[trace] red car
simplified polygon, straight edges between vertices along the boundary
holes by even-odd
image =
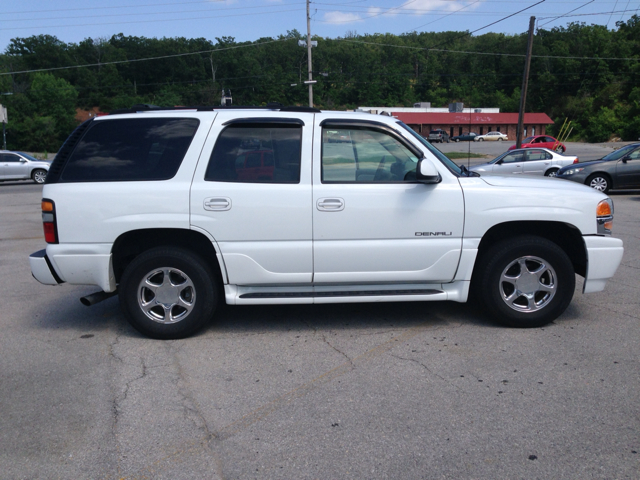
[[[564,153],[566,150],[566,146],[554,138],[546,135],[540,135],[528,137],[522,141],[522,148],[546,148],[555,151],[559,153]],[[514,145],[507,150],[512,150],[517,147]]]

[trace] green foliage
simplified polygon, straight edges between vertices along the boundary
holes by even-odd
[[[108,111],[141,103],[164,105],[218,105],[222,88],[232,91],[234,104],[261,105],[274,101],[286,104],[307,105],[309,92],[303,81],[307,79],[307,51],[296,43],[305,36],[293,29],[276,38],[264,38],[251,42],[238,42],[232,37],[220,37],[213,41],[202,38],[144,38],[120,34],[68,44],[48,34],[13,39],[0,58],[0,91],[15,94],[0,99],[9,109],[8,140],[11,149],[56,150],[75,125],[73,118],[75,108]],[[453,32],[416,32],[400,35],[383,34],[359,35],[353,31],[337,39],[314,37],[320,44],[313,51],[315,105],[320,108],[351,109],[363,105],[408,106],[424,100],[439,108],[459,100],[469,107],[498,107],[504,112],[518,112],[527,36],[492,33],[476,36]],[[603,141],[615,135],[632,141],[640,136],[640,90],[637,86],[640,73],[640,17],[634,16],[626,22],[618,22],[615,29],[580,23],[535,32],[526,111],[545,112],[559,123],[549,129],[556,134],[565,118],[572,120],[572,139]],[[57,68],[49,73],[10,73]],[[85,67],[64,69],[58,67],[79,65]],[[486,55],[492,52],[508,55]]]

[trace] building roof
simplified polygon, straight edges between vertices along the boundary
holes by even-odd
[[[518,113],[423,113],[393,112],[392,115],[407,124],[433,124],[448,125],[457,124],[466,125],[470,124],[475,125],[481,124],[492,125],[514,125],[518,123]],[[531,125],[544,125],[555,123],[546,113],[524,113],[524,124]]]

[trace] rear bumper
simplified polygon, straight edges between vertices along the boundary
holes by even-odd
[[[47,285],[57,285],[64,282],[62,281],[54,269],[49,259],[46,254],[46,250],[45,249],[32,253],[29,258],[32,273],[33,277],[41,283]]]
[[[621,262],[624,251],[622,240],[616,238],[599,236],[583,236],[587,252],[588,265],[583,288],[583,293],[590,293],[602,291],[606,285],[606,281],[614,275]]]
[[[34,277],[43,284],[52,285],[63,283],[78,285],[96,285],[106,292],[112,292],[116,290],[116,283],[112,265],[111,244],[49,244],[47,249],[33,253],[30,257],[31,270]]]

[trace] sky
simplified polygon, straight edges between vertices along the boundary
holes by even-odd
[[[3,0],[0,12],[0,51],[4,51],[13,38],[44,34],[51,35],[66,43],[77,43],[86,38],[106,38],[122,32],[125,36],[206,38],[215,42],[216,37],[233,37],[238,41],[254,41],[260,38],[283,35],[293,28],[306,35],[306,0],[93,0]],[[355,33],[360,34],[390,33],[395,35],[415,31],[475,31],[474,36],[492,32],[516,34],[528,31],[529,17],[536,16],[538,28],[548,29],[572,22],[606,25],[613,30],[617,21],[625,21],[635,14],[640,14],[640,0],[341,0],[316,0],[311,3],[311,34],[327,38],[336,38]]]

